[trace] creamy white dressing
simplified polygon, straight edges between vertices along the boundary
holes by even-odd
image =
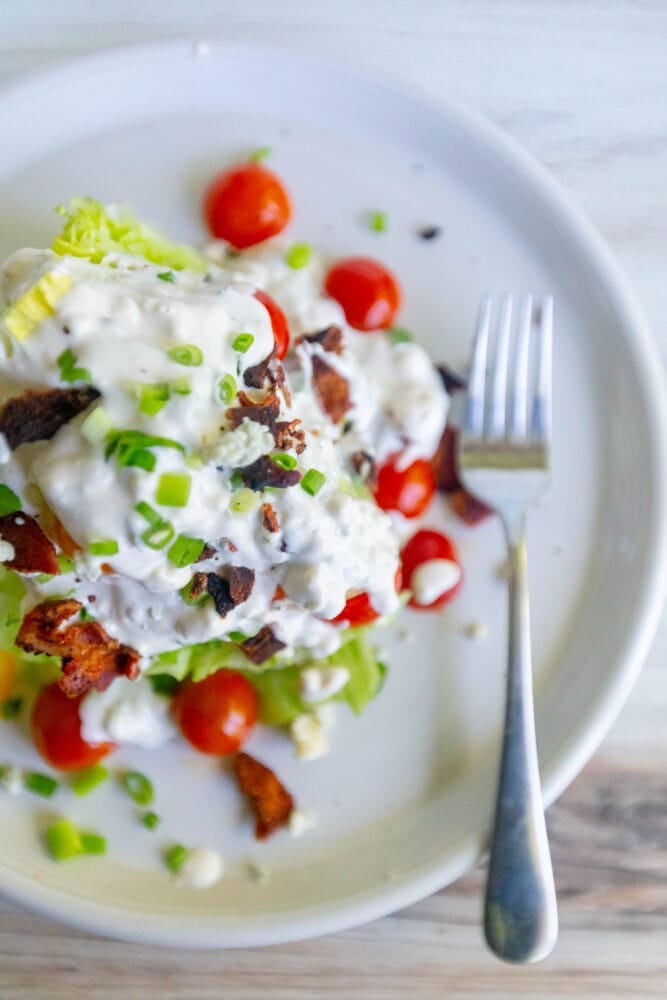
[[[399,606],[393,584],[398,561],[398,540],[390,519],[370,500],[352,498],[338,487],[349,475],[348,455],[361,448],[381,462],[391,455],[403,463],[433,454],[444,425],[449,400],[425,352],[415,344],[392,345],[384,333],[359,333],[346,326],[339,304],[321,295],[324,264],[317,254],[303,270],[289,268],[280,249],[263,247],[231,260],[215,245],[209,275],[173,271],[173,282],[159,279],[164,268],[130,256],[112,255],[101,265],[40,250],[19,250],[0,269],[0,315],[45,276],[55,273],[72,281],[49,315],[21,341],[3,333],[6,352],[0,396],[3,400],[31,387],[63,386],[58,359],[69,348],[101,394],[101,400],[60,429],[51,440],[23,446],[11,455],[0,447],[4,481],[24,497],[26,510],[39,514],[34,486],[83,552],[76,558],[75,572],[41,584],[29,578],[26,608],[49,595],[71,591],[114,637],[140,652],[143,668],[159,653],[240,631],[251,636],[267,623],[290,650],[325,658],[340,646],[340,629],[326,621],[340,613],[350,592],[366,590],[379,613],[390,614]],[[237,430],[229,425],[219,383],[226,374],[244,389],[243,372],[268,357],[274,342],[268,312],[252,295],[256,287],[268,291],[285,311],[293,337],[335,324],[343,329],[343,354],[324,353],[319,345],[303,344],[285,364],[292,403],[282,400],[280,420],[300,419],[308,447],[297,457],[298,470],[318,469],[326,483],[314,498],[299,486],[262,494],[247,512],[235,510],[233,472],[274,449],[269,430],[246,419]],[[193,566],[178,568],[141,538],[149,524],[135,509],[140,502],[151,506],[173,526],[174,534],[203,539],[217,551],[197,568],[210,573],[232,564],[256,571],[251,596],[222,618],[210,602],[193,608],[179,594],[192,577]],[[106,693],[86,698],[84,738],[151,745],[174,734],[150,685],[116,681]],[[119,466],[114,455],[107,459],[103,442],[90,442],[80,431],[86,417],[100,404],[111,426],[174,440],[180,447],[153,446],[154,470]],[[344,424],[334,425],[321,408],[310,379],[310,358],[318,353],[348,380],[353,405]],[[190,477],[190,495],[184,507],[158,505],[155,491],[164,472]],[[186,378],[190,394],[171,390],[167,404],[156,414],[141,413],[142,386],[183,384]],[[202,364],[181,365],[167,352],[184,345],[201,351]],[[306,756],[326,741],[326,728],[307,734],[301,722]],[[114,540],[120,551],[111,557],[91,556],[91,542]],[[264,528],[261,504],[273,506],[280,530],[271,533]],[[239,333],[252,335],[245,354],[232,346]],[[103,563],[110,563],[114,574],[102,572]],[[278,586],[286,596],[276,600]]]
[[[440,559],[433,559],[421,563],[413,572],[410,578],[410,588],[416,603],[423,606],[428,606],[457,585],[461,579],[462,573],[460,566],[454,560]]]

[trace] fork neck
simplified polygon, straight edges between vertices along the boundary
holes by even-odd
[[[522,506],[511,506],[507,505],[501,512],[501,517],[508,544],[511,551],[521,547],[525,541],[526,517],[526,509]]]

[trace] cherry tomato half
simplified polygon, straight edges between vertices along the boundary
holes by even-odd
[[[238,249],[245,249],[280,233],[288,223],[291,213],[290,199],[280,179],[270,170],[258,163],[248,163],[224,172],[213,179],[205,194],[203,207],[205,219],[212,234],[217,238],[225,240]]]
[[[366,331],[389,328],[393,322],[401,302],[401,291],[397,280],[385,266],[371,258],[356,257],[339,260],[327,273],[324,285],[326,292],[342,306],[347,322],[357,330]]]
[[[379,618],[380,614],[373,607],[367,592],[361,592],[348,598],[342,611],[329,621],[336,623],[346,623],[351,627],[367,625]],[[400,565],[395,574],[395,589],[398,594],[402,587],[402,570]]]
[[[200,681],[186,680],[175,694],[172,704],[173,715],[184,737],[201,753],[216,755],[226,755],[236,752],[247,739],[255,723],[258,709],[258,699],[254,687],[242,674],[227,670],[219,670]]]
[[[426,509],[436,490],[435,478],[430,464],[426,460],[418,459],[403,470],[399,470],[394,463],[390,461],[379,469],[374,494],[377,503],[383,510],[399,511],[405,518],[413,518],[422,514]]]
[[[284,312],[270,296],[261,290],[256,290],[254,296],[268,311],[273,331],[277,358],[282,360],[286,355],[289,345],[289,328]]]
[[[423,529],[417,532],[407,543],[401,553],[404,586],[410,588],[413,573],[424,564],[433,560],[446,560],[456,563],[460,570],[461,563],[453,543],[447,536],[436,531]],[[431,603],[427,605],[417,603],[412,597],[409,602],[410,607],[420,610],[432,610],[440,608],[452,600],[461,589],[463,582],[462,574],[456,584],[447,590]]]
[[[109,742],[93,745],[84,741],[81,735],[81,721],[78,709],[85,694],[74,698],[67,697],[56,682],[40,690],[33,706],[31,717],[31,728],[33,740],[37,750],[44,760],[55,768],[67,771],[87,768],[95,764],[117,747],[114,743]]]

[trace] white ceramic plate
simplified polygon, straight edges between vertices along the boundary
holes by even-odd
[[[47,245],[59,224],[51,209],[75,192],[128,203],[181,239],[202,240],[199,209],[203,185],[212,173],[261,144],[273,146],[272,164],[287,181],[297,207],[291,233],[337,253],[375,253],[395,268],[407,292],[403,318],[437,358],[459,365],[467,356],[478,300],[484,291],[552,291],[556,299],[554,484],[550,500],[530,520],[530,536],[538,731],[546,799],[553,800],[586,762],[621,707],[648,648],[663,595],[665,556],[665,415],[660,364],[641,313],[603,244],[540,168],[490,126],[454,105],[437,105],[350,70],[280,51],[213,44],[206,55],[185,42],[98,55],[26,82],[1,95],[0,255],[26,244]],[[142,830],[121,793],[109,787],[80,802],[64,791],[40,813],[59,811],[110,836],[109,856],[59,866],[46,859],[37,832],[42,817],[33,800],[0,797],[0,887],[25,903],[92,931],[171,945],[208,946],[256,945],[320,934],[374,918],[416,900],[455,879],[479,857],[489,827],[500,729],[505,648],[505,591],[494,570],[504,554],[496,523],[470,530],[449,519],[467,569],[466,591],[444,618],[408,616],[413,640],[383,638],[391,670],[384,692],[360,720],[345,717],[335,732],[332,756],[307,765],[294,761],[288,740],[265,733],[253,738],[251,749],[273,764],[303,806],[318,814],[319,827],[297,841],[282,833],[264,845],[255,844],[234,788],[220,765],[174,745],[165,752],[120,755],[154,778],[163,826],[155,835]],[[213,845],[225,854],[229,873],[216,888],[203,893],[174,888],[159,860],[158,846],[167,841]],[[39,763],[26,738],[3,724],[1,760]],[[373,235],[361,222],[364,211],[388,210],[389,232]],[[464,624],[485,621],[489,636],[478,644],[463,636]],[[248,859],[269,867],[269,881],[255,884],[247,876]],[[414,230],[431,223],[443,226],[442,238],[424,243]]]

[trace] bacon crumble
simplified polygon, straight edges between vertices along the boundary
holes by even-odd
[[[60,572],[55,547],[34,518],[22,511],[0,517],[0,537],[14,547],[14,557],[3,564],[9,569],[21,573],[43,573],[57,576]]]
[[[32,653],[45,653],[62,658],[62,675],[59,686],[67,696],[74,697],[92,688],[104,691],[117,676],[124,676],[134,681],[139,674],[140,653],[109,636],[98,621],[82,621],[79,616],[84,606],[73,598],[43,602],[32,609],[24,618],[15,641],[20,648]]]
[[[327,414],[334,424],[340,423],[346,413],[352,406],[349,394],[349,386],[347,380],[319,356],[312,357],[313,379],[315,390],[322,408]]]
[[[304,335],[301,340],[311,344],[317,344],[325,351],[337,354],[341,354],[343,350],[343,332],[341,328],[335,325],[331,325],[326,328],[318,332],[312,334]]]
[[[287,824],[294,807],[294,801],[292,796],[271,769],[246,753],[238,753],[234,761],[234,771],[240,790],[248,799],[255,817],[255,835],[258,840],[264,840],[276,830]]]
[[[100,392],[91,386],[67,388],[53,388],[27,391],[6,401],[0,410],[0,431],[4,434],[11,449],[15,450],[22,444],[52,438],[61,427],[87,408],[96,399],[100,396]]]
[[[254,491],[261,492],[267,487],[276,488],[287,488],[298,484],[302,478],[300,472],[296,469],[287,470],[271,460],[270,456],[264,455],[249,465],[239,470],[239,474],[245,486]]]
[[[360,450],[353,453],[350,457],[351,464],[356,474],[367,483],[372,486],[375,483],[377,470],[375,461],[370,453]]]
[[[266,624],[256,635],[244,641],[240,645],[246,656],[249,660],[257,665],[262,664],[276,653],[285,648],[286,644],[277,638],[270,627]]]
[[[264,503],[262,507],[263,520],[262,521],[264,529],[270,533],[275,533],[279,531],[279,524],[275,510],[270,503]]]
[[[274,441],[277,448],[284,450],[288,450],[294,448],[297,454],[301,454],[306,448],[305,432],[298,426],[301,422],[299,418],[288,421],[277,421],[273,430]]]
[[[254,586],[255,576],[254,570],[244,567],[226,566],[220,574],[199,572],[195,573],[189,586],[189,596],[195,600],[207,591],[212,598],[217,612],[222,618],[235,607],[243,603],[249,598]]]

